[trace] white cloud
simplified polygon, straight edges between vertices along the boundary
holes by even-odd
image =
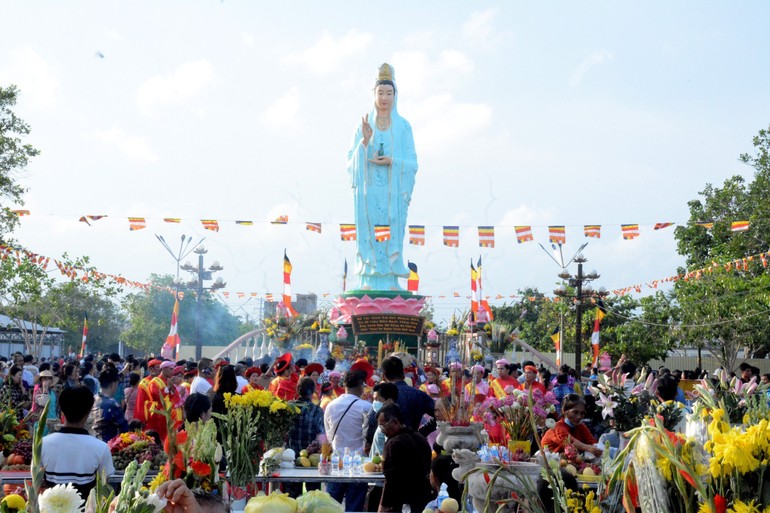
[[[119,149],[125,155],[130,158],[141,161],[150,162],[157,162],[158,158],[149,146],[144,138],[126,133],[122,128],[115,127],[105,130],[101,130],[84,134],[84,137],[89,140],[95,140],[107,143]]]
[[[471,43],[486,45],[495,41],[498,37],[493,26],[493,21],[497,13],[497,9],[490,8],[483,11],[479,11],[472,13],[468,21],[464,23],[461,30],[463,37]]]
[[[196,61],[184,63],[167,76],[158,76],[150,78],[140,86],[137,95],[137,103],[141,110],[149,114],[158,107],[171,104],[179,104],[191,99],[200,94],[214,78],[214,69],[209,61],[204,59]]]
[[[352,30],[340,38],[335,38],[327,32],[313,45],[299,55],[290,56],[289,61],[299,61],[315,73],[322,75],[327,74],[338,69],[348,62],[350,58],[365,53],[373,39],[372,34]]]
[[[457,103],[450,93],[441,93],[410,104],[406,110],[409,114],[409,119],[413,126],[420,126],[419,151],[430,152],[436,150],[446,149],[448,144],[469,138],[479,132],[490,124],[492,116],[492,110],[489,105],[482,103]]]
[[[588,71],[594,67],[610,60],[614,57],[613,53],[602,50],[603,51],[596,52],[587,57],[570,76],[569,82],[570,86],[575,87],[579,85]]]
[[[507,210],[497,224],[500,226],[507,226],[530,225],[537,223],[541,223],[545,220],[549,219],[553,216],[553,212],[547,209],[546,210],[538,209],[525,204],[521,204],[515,208]]]
[[[0,76],[12,77],[12,83],[18,86],[20,93],[19,102],[32,108],[45,111],[54,109],[58,103],[59,78],[54,65],[47,61],[32,48],[21,48],[9,51],[10,63],[6,68],[0,71]]]
[[[393,54],[392,60],[396,75],[396,80],[399,90],[409,91],[409,95],[420,95],[435,90],[436,83],[445,83],[457,74],[468,75],[474,68],[473,61],[463,52],[456,50],[443,50],[436,57],[421,51],[413,51],[397,52]]]
[[[256,48],[255,47],[255,39],[253,35],[248,33],[243,33],[241,36],[241,40],[244,45],[245,46],[250,49]]]
[[[298,116],[300,106],[299,91],[297,87],[293,87],[290,91],[275,100],[265,111],[262,116],[262,121],[269,125],[284,128],[296,128],[300,126],[301,122]]]

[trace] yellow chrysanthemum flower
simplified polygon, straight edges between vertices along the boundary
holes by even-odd
[[[9,509],[22,510],[26,507],[26,502],[23,497],[17,494],[11,494],[3,498],[2,503],[5,503]]]
[[[753,500],[748,503],[745,503],[739,500],[736,500],[731,508],[728,509],[728,513],[761,513],[758,507],[754,503],[755,501]]]

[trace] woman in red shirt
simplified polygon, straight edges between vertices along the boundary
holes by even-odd
[[[597,441],[582,422],[586,412],[586,405],[584,399],[576,394],[569,394],[565,397],[562,407],[562,417],[553,428],[549,429],[542,438],[542,444],[552,452],[563,452],[566,445],[571,443],[578,451],[591,453],[597,456],[601,456],[603,451],[594,445]]]

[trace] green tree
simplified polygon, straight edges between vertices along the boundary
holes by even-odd
[[[67,319],[70,297],[61,294],[61,290],[69,290],[74,287],[109,296],[120,290],[99,277],[89,265],[89,260],[86,256],[72,261],[65,254],[59,262],[63,269],[67,269],[69,273],[64,282],[57,281],[61,275],[49,273],[43,266],[38,256],[20,249],[10,249],[7,258],[0,259],[0,311],[11,318],[13,323],[21,332],[27,352],[34,355],[39,355],[51,327],[60,327]]]
[[[152,274],[150,278],[150,287],[140,292],[128,295],[123,301],[123,305],[128,315],[128,327],[122,334],[121,339],[128,347],[148,353],[158,353],[168,334],[171,316],[174,304],[173,290],[173,278],[169,275],[160,276]],[[200,335],[202,345],[225,345],[236,339],[241,333],[240,322],[226,307],[211,296],[208,291],[204,291],[200,306]],[[178,331],[183,344],[194,344],[196,339],[196,316],[197,302],[193,293],[187,292],[180,304]]]
[[[0,209],[0,241],[5,240],[6,235],[12,232],[18,223],[18,216],[12,211],[11,206],[16,205],[23,205],[22,197],[25,189],[15,181],[18,172],[25,169],[30,159],[39,154],[39,151],[29,144],[24,144],[21,137],[29,134],[31,128],[23,120],[17,117],[12,109],[16,104],[18,92],[16,86],[0,87],[0,201],[2,205]]]
[[[84,286],[82,282],[76,281],[71,281],[53,286],[47,294],[47,299],[53,304],[57,305],[58,319],[56,326],[65,331],[63,346],[65,350],[78,352],[81,345],[84,316],[88,316],[88,324],[87,349],[89,353],[99,352],[103,353],[116,352],[119,346],[119,337],[126,324],[125,314],[113,300],[111,294],[107,294],[101,290]]]
[[[749,183],[740,175],[729,177],[720,188],[708,183],[700,194],[703,198],[690,201],[690,221],[687,226],[677,227],[675,234],[679,253],[686,257],[689,271],[696,273],[690,279],[678,281],[675,287],[676,298],[680,308],[682,324],[681,338],[683,343],[691,346],[710,348],[727,368],[732,368],[739,348],[744,347],[756,356],[766,355],[770,347],[757,318],[767,300],[768,270],[753,256],[767,252],[770,241],[770,162],[770,129],[760,131],[753,141],[755,154],[742,154],[740,160],[754,169],[754,177]],[[732,232],[729,225],[734,221],[750,221],[748,231]],[[696,225],[700,222],[714,222],[711,229]],[[742,262],[740,266],[732,265],[735,260]]]
[[[677,343],[677,339],[674,328],[678,313],[676,306],[663,292],[658,291],[654,295],[642,297],[638,301],[625,295],[612,303],[612,314],[603,319],[601,332],[602,350],[606,350],[615,360],[624,355],[637,365],[643,365],[654,359],[664,359]]]

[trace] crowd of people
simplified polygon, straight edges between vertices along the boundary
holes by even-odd
[[[13,354],[10,359],[0,357],[0,403],[13,410],[19,420],[34,429],[40,421],[46,423],[42,457],[48,484],[71,483],[85,496],[94,485],[97,472],[114,473],[112,458],[105,442],[128,430],[141,430],[155,437],[161,446],[166,439],[169,425],[160,410],[171,411],[171,429],[181,430],[184,422],[208,421],[214,412],[227,413],[225,395],[264,389],[298,406],[300,411],[286,438],[286,446],[298,453],[321,437],[330,442],[334,451],[382,459],[384,486],[335,481],[332,476],[326,490],[349,511],[400,511],[405,503],[420,512],[444,483],[451,496],[460,501],[461,486],[450,476],[454,464],[436,443],[437,421],[443,420],[449,401],[464,401],[479,421],[485,421],[479,411],[487,398],[501,399],[517,390],[530,390],[552,395],[556,408],[553,427],[543,431],[542,444],[554,452],[563,451],[567,441],[579,450],[602,455],[596,442],[606,427],[589,386],[598,377],[599,369],[581,375],[564,364],[555,374],[529,360],[519,364],[499,359],[492,370],[479,364],[464,367],[457,361],[444,368],[432,365],[418,366],[393,355],[385,358],[377,370],[367,359],[358,359],[344,372],[336,371],[337,362],[330,357],[324,364],[293,359],[289,352],[269,364],[256,365],[248,357],[234,364],[226,359],[203,358],[198,361],[124,358],[117,354],[36,361],[31,355]],[[688,403],[679,383],[682,378],[704,377],[700,370],[684,373],[663,368],[651,372],[658,375],[658,398]],[[622,357],[615,369],[632,377],[637,373],[637,367]],[[759,374],[756,368],[744,363],[740,368],[740,378],[746,381]],[[491,441],[503,442],[499,428],[487,423],[485,427]],[[296,497],[301,491],[301,486],[286,485],[284,490]],[[47,403],[49,411],[45,419],[40,418]],[[764,374],[760,380],[770,383],[770,375]]]

